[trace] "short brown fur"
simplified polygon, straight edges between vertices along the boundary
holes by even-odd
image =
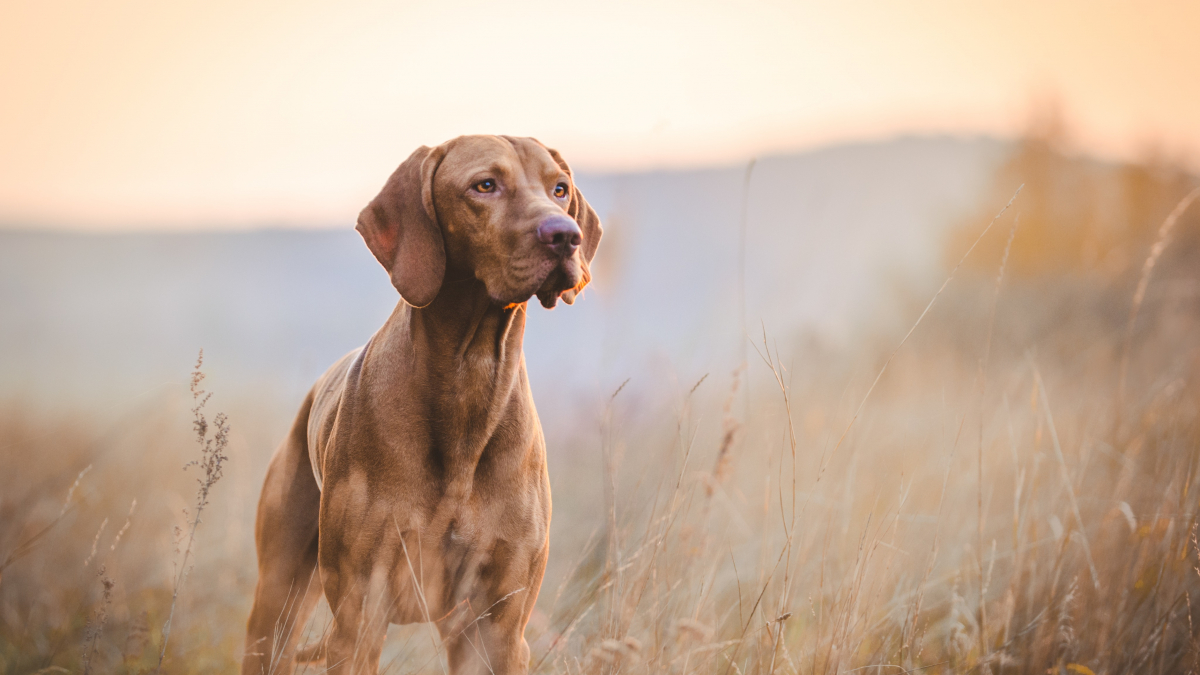
[[[551,505],[543,436],[527,381],[522,344],[527,299],[535,295],[549,308],[560,298],[571,304],[590,279],[589,264],[601,237],[600,221],[574,185],[569,168],[557,153],[528,138],[467,135],[433,148],[421,147],[396,170],[379,195],[360,214],[357,228],[403,298],[385,324],[363,347],[347,355],[322,376],[303,403],[291,431],[272,458],[259,503],[256,530],[260,574],[247,632],[243,674],[291,673],[298,658],[323,658],[330,673],[376,673],[387,624],[433,621],[442,636],[452,674],[524,673],[530,657],[523,633],[538,593],[547,557]],[[333,624],[319,645],[300,650],[300,634],[322,590],[334,614]],[[582,234],[578,248],[555,249],[538,237],[549,222]],[[489,178],[495,189],[483,192]]]

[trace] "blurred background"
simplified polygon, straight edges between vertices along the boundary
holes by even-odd
[[[469,133],[528,134],[561,151],[606,226],[591,285],[576,306],[530,310],[525,350],[557,493],[553,537],[555,552],[530,635],[539,669],[666,672],[722,666],[774,673],[782,644],[813,659],[793,671],[835,671],[877,663],[952,668],[1133,667],[1152,657],[1163,671],[1198,658],[1190,625],[1177,634],[1134,629],[1180,612],[1196,581],[1184,579],[1119,616],[1087,608],[1123,607],[1154,562],[1193,556],[1200,261],[1200,206],[1188,202],[1200,169],[1200,8],[1190,3],[1061,2],[753,3],[524,3],[90,2],[9,2],[0,7],[0,503],[0,671],[16,673],[62,668],[132,673],[156,662],[168,606],[194,504],[189,376],[201,347],[211,410],[230,413],[227,471],[201,528],[169,657],[180,672],[226,672],[237,659],[253,578],[252,513],[267,461],[315,377],[380,326],[400,298],[352,228],[358,213],[413,148]],[[611,579],[623,552],[654,538],[656,480],[725,504],[702,509],[676,552],[682,561],[714,547],[750,577],[715,566],[693,574],[717,588],[693,602],[705,644],[685,648],[676,611],[650,614]],[[894,603],[869,610],[815,580],[808,565],[857,565],[858,525],[904,506],[920,550],[870,577]],[[747,577],[760,580],[781,617],[801,598],[814,621],[752,638],[721,603]],[[779,551],[796,549],[796,495],[819,511],[781,577],[767,574]],[[1061,629],[1072,611],[1095,620],[1092,666]],[[423,672],[410,657],[412,634],[400,629],[389,651],[393,672]],[[1103,528],[1115,522],[1144,544],[1141,554]],[[639,650],[603,646],[638,632]],[[818,617],[842,610],[840,633]],[[1088,579],[1127,575],[1104,591]],[[1060,411],[1041,407],[1057,389]]]

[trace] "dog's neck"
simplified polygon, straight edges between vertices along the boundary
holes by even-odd
[[[482,282],[472,278],[467,280],[446,282],[433,302],[424,308],[409,311],[409,325],[414,339],[424,341],[421,347],[445,362],[492,360],[499,369],[512,358],[520,359],[525,319],[525,304],[503,307],[490,298]]]
[[[471,279],[445,282],[432,303],[422,308],[413,308],[401,300],[385,325],[372,340],[369,357],[379,357],[392,366],[405,368],[437,389],[450,390],[452,398],[485,397],[491,405],[497,403],[494,393],[509,390],[523,371],[522,347],[525,322],[525,304],[502,306],[490,298],[482,281]],[[453,390],[467,385],[468,390]]]
[[[502,306],[490,299],[482,283],[472,279],[468,282],[447,282],[431,305],[415,309],[402,301],[382,329],[372,338],[363,357],[363,405],[380,410],[403,408],[438,422],[429,440],[441,455],[448,481],[446,489],[459,497],[470,494],[475,469],[494,434],[501,432],[501,423],[527,409],[528,389],[522,352],[525,305]],[[529,445],[501,444],[525,452]],[[387,419],[387,415],[371,415],[369,420]],[[423,392],[418,400],[413,399],[414,392]]]

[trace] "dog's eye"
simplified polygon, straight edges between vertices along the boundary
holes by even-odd
[[[492,193],[496,188],[496,184],[494,180],[489,178],[478,182],[473,187],[474,190],[480,193]]]
[[[553,193],[556,198],[565,198],[567,195],[567,185],[564,183],[559,183],[555,188]]]

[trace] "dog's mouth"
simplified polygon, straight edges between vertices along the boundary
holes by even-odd
[[[579,263],[572,265],[572,259],[567,259],[561,264],[554,267],[536,292],[536,296],[543,307],[549,309],[555,307],[559,298],[570,291],[571,295],[568,304],[573,302],[574,296],[584,285],[583,274]]]
[[[542,273],[540,283],[536,281],[532,284],[533,290],[524,294],[525,299],[535,294],[543,307],[548,309],[556,306],[558,299],[566,293],[570,294],[569,304],[573,301],[575,292],[582,288],[585,283],[585,275],[577,255],[571,255],[563,258],[551,259],[545,261]]]
[[[542,306],[549,309],[555,307],[559,298],[572,305],[576,295],[590,280],[577,251],[568,256],[538,255],[530,262],[511,262],[506,275],[495,280],[501,283],[494,285],[488,284],[494,301],[505,306],[515,306],[526,302],[535,295]]]

